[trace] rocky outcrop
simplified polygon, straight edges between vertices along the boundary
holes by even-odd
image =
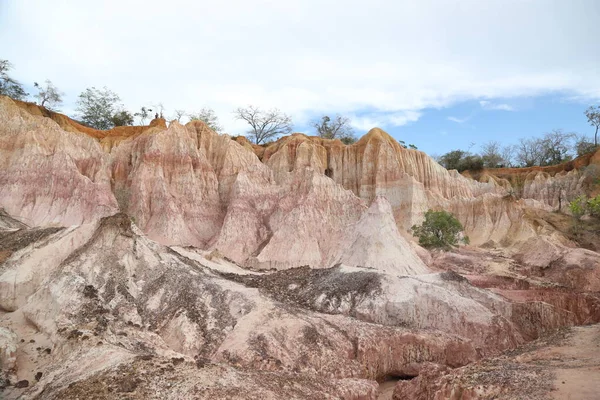
[[[15,381],[17,366],[17,357],[18,339],[16,334],[8,328],[0,327],[0,391],[9,385],[11,381]]]
[[[372,380],[410,368],[415,369],[421,362],[433,362],[457,366],[473,361],[479,357],[472,342],[458,335],[433,331],[419,333],[389,321],[386,326],[370,324],[344,315],[321,314],[299,306],[283,306],[243,280],[241,275],[227,279],[201,263],[149,240],[122,214],[103,219],[98,223],[60,231],[45,237],[14,253],[2,266],[0,293],[0,308],[9,312],[0,316],[1,320],[20,314],[53,344],[51,359],[47,361],[41,381],[28,392],[33,395],[49,384],[47,392],[55,396],[74,385],[84,385],[100,376],[110,376],[116,369],[124,368],[140,356],[161,360],[181,359],[187,363],[232,364],[244,369],[290,373],[315,374],[336,379],[350,377]],[[368,395],[371,386],[350,381],[336,389],[337,380],[323,382],[331,393],[347,393],[352,399]],[[347,278],[345,272],[329,283],[338,288]],[[78,370],[72,367],[72,358],[77,357]],[[377,352],[383,346],[390,349],[390,353]],[[47,260],[32,273],[42,257]],[[365,311],[359,319],[369,320]],[[133,380],[141,379],[134,373]]]
[[[135,218],[136,224],[151,238],[164,243],[217,249],[232,259],[253,268],[287,268],[305,265],[324,267],[340,262],[369,267],[395,260],[401,246],[404,261],[391,267],[405,271],[408,263],[416,265],[414,255],[403,243],[391,245],[385,253],[388,261],[369,259],[372,250],[352,260],[346,250],[357,240],[368,247],[387,242],[373,239],[361,240],[362,233],[348,229],[365,217],[366,208],[379,196],[385,198],[391,207],[380,215],[390,212],[399,234],[410,240],[407,230],[430,208],[457,211],[474,245],[492,241],[498,244],[525,239],[532,233],[521,217],[522,204],[503,201],[504,188],[494,180],[481,183],[447,171],[421,152],[404,148],[381,129],[373,129],[354,145],[297,134],[283,138],[259,152],[261,160],[253,153],[256,148],[243,141],[216,134],[198,120],[183,126],[174,121],[167,127],[157,119],[150,126],[99,133],[57,114],[3,98],[0,105],[7,124],[0,130],[0,136],[6,164],[0,175],[0,206],[26,223],[36,226],[51,224],[66,226],[94,221],[119,209]]]
[[[70,133],[63,130],[53,121],[47,118],[33,116],[26,111],[18,107],[8,98],[0,96],[0,119],[2,123],[0,130],[0,205],[10,214],[24,223],[34,226],[47,225],[77,225],[116,213],[118,207],[111,190],[107,156],[96,140],[88,136]]]
[[[594,325],[561,331],[502,356],[457,369],[451,370],[439,365],[427,365],[416,379],[408,381],[400,381],[395,387],[393,399],[437,400],[448,399],[507,399],[527,398],[531,399],[544,398],[594,398],[600,386],[596,378],[597,372],[598,347],[596,343],[600,326]]]
[[[530,322],[542,314],[538,324],[573,325],[557,305],[546,304],[540,314],[538,299],[513,304],[497,295],[469,284],[465,278],[453,272],[406,276],[374,269],[343,266],[325,269],[295,268],[268,274],[245,271],[213,253],[210,261],[192,250],[165,247],[146,238],[126,214],[119,214],[94,223],[40,234],[25,235],[23,230],[5,232],[6,237],[30,237],[28,244],[17,239],[3,243],[23,243],[21,248],[13,252],[0,268],[0,323],[6,324],[21,315],[28,323],[10,323],[18,337],[32,335],[19,329],[34,327],[37,341],[52,343],[52,352],[36,369],[17,371],[18,377],[33,383],[25,392],[26,398],[70,398],[89,390],[101,394],[134,392],[152,398],[174,398],[196,392],[200,398],[219,398],[248,380],[254,381],[255,389],[266,396],[288,395],[303,398],[325,393],[344,398],[375,398],[374,381],[396,376],[418,376],[430,364],[459,367],[516,346],[531,338]],[[285,382],[293,372],[301,383],[292,392],[263,385],[261,376],[252,371],[264,371],[271,380]],[[220,380],[229,377],[223,388],[207,384],[197,393],[198,376]],[[21,365],[33,365],[33,353],[21,352]],[[11,386],[9,399],[23,394],[23,390]],[[180,383],[175,391],[169,384],[174,379]],[[36,370],[44,373],[34,385]],[[375,207],[390,207],[378,199]],[[308,384],[313,376],[319,376],[313,385]]]
[[[422,152],[405,149],[382,130],[374,129],[354,145],[295,134],[264,147],[216,133],[197,120],[184,126],[155,119],[148,127],[122,128],[106,132],[90,130],[63,116],[0,96],[0,182],[0,326],[8,328],[0,341],[2,355],[4,373],[12,383],[3,394],[8,398],[79,398],[93,392],[99,398],[231,398],[233,393],[242,397],[376,399],[376,381],[405,378],[428,385],[441,373],[511,349],[560,327],[600,321],[598,253],[580,249],[552,224],[539,222],[528,207],[550,207],[552,194],[516,201],[509,181],[491,176],[478,182],[441,167]],[[418,247],[406,230],[429,208],[450,210],[462,221],[473,244],[496,250],[468,248],[441,255]],[[565,174],[533,177],[527,189],[543,191],[558,179],[563,179],[569,193],[586,185],[585,171],[574,170]],[[421,388],[406,382],[405,389],[418,398]]]
[[[492,182],[506,189],[507,193],[520,198],[537,200],[537,207],[543,207],[555,211],[569,212],[568,203],[578,196],[586,194],[591,195],[596,195],[600,189],[597,183],[600,176],[600,149],[595,152],[586,154],[571,161],[558,165],[543,167],[511,168],[485,169],[481,171],[465,171],[464,175],[475,179],[481,182]]]
[[[172,123],[167,130],[149,130],[136,137],[125,140],[111,152],[111,166],[113,173],[115,195],[122,210],[133,216],[136,222],[151,238],[166,244],[194,245],[200,247],[205,247],[211,238],[217,233],[222,221],[222,209],[219,198],[219,184],[215,173],[203,152],[198,149],[196,136],[180,124]]]

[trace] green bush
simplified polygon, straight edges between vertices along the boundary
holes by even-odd
[[[414,236],[418,237],[420,245],[427,248],[437,248],[448,249],[452,247],[457,246],[461,238],[464,228],[454,215],[445,211],[436,211],[428,210],[425,214],[425,221],[419,226],[415,225],[411,228]],[[465,236],[461,239],[465,244],[469,244],[469,238]]]
[[[472,154],[468,152],[460,150],[454,150],[441,156],[438,162],[447,169],[450,170],[454,169],[461,173],[466,170],[477,171],[483,169],[484,165],[484,160],[481,156]]]
[[[594,216],[595,217],[600,218],[600,195],[597,196],[593,198],[592,198],[587,201],[587,209],[590,215]]]
[[[587,200],[586,196],[582,195],[580,196],[579,196],[569,203],[569,209],[574,217],[578,219],[580,218],[586,213],[587,209]]]

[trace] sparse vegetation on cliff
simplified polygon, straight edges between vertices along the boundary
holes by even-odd
[[[586,196],[582,195],[571,201],[569,205],[569,208],[573,216],[578,219],[587,214],[593,217],[600,218],[600,195],[588,199]]]
[[[318,121],[314,121],[312,125],[320,137],[328,139],[339,139],[345,144],[351,144],[357,141],[352,127],[350,118],[339,115],[336,115],[334,119],[332,119],[328,116],[324,115]]]
[[[124,111],[123,106],[119,105],[120,97],[114,92],[105,87],[102,90],[92,87],[87,89],[79,95],[78,105],[77,110],[80,114],[80,118],[83,123],[88,126],[96,129],[103,130],[111,129],[115,126],[120,126],[124,124],[133,122],[133,117],[128,112]],[[131,119],[127,118],[131,116]]]
[[[24,90],[22,86],[19,82],[8,75],[8,71],[14,67],[8,60],[0,59],[0,95],[5,95],[18,100],[22,100],[28,96],[28,93]]]
[[[251,105],[245,108],[239,108],[234,111],[236,119],[242,120],[248,123],[251,128],[248,132],[248,136],[253,140],[255,144],[260,144],[264,142],[275,138],[281,135],[292,133],[292,122],[291,117],[277,109],[263,110],[258,107]]]

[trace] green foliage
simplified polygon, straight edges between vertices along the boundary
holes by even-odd
[[[600,106],[590,106],[585,112],[588,122],[591,126],[595,128],[594,139],[594,146],[598,146],[598,132],[600,128]]]
[[[113,118],[119,111],[118,102],[121,100],[119,96],[105,87],[102,89],[98,89],[92,87],[87,89],[79,95],[78,105],[76,110],[80,113],[80,119],[87,125],[100,130],[105,130],[110,129],[115,126]]]
[[[45,86],[41,85],[34,81],[34,87],[39,91],[34,97],[38,99],[41,106],[51,110],[55,110],[56,112],[58,106],[62,104],[63,100],[62,99],[63,94],[59,90],[50,80],[45,80]]]
[[[134,124],[134,117],[130,112],[125,110],[122,110],[117,112],[112,116],[111,120],[114,126],[130,126]]]
[[[575,146],[576,152],[578,157],[596,151],[599,147],[584,137],[580,137]]]
[[[201,109],[198,113],[194,114],[189,114],[190,121],[194,120],[198,120],[202,121],[210,128],[214,131],[218,133],[222,133],[222,128],[219,123],[218,118],[215,112],[210,108],[205,108]],[[176,110],[177,114],[180,110]]]
[[[588,199],[585,195],[581,195],[569,203],[569,209],[575,218],[580,219],[583,215],[588,214],[596,218],[600,218],[600,195]]]
[[[597,218],[600,218],[600,195],[597,196],[593,198],[592,198],[587,201],[587,210],[589,214]]]
[[[150,108],[143,106],[142,105],[139,112],[133,113],[134,117],[139,117],[140,119],[140,125],[145,125],[146,120],[150,117],[153,110]]]
[[[326,139],[338,139],[347,145],[356,142],[356,137],[354,136],[354,132],[351,126],[351,120],[347,117],[336,115],[333,120],[329,116],[325,115],[318,121],[314,121],[312,124],[319,136]]]
[[[460,150],[454,150],[442,155],[439,159],[439,163],[447,169],[450,170],[454,169],[459,170],[459,166],[462,160],[468,153],[468,152]]]
[[[587,209],[587,200],[586,196],[582,195],[580,196],[579,196],[569,203],[569,209],[574,217],[578,219],[580,218],[586,213]]]
[[[474,171],[481,170],[484,166],[484,161],[481,156],[475,155],[465,151],[459,150],[454,150],[441,156],[439,161],[442,166],[449,170],[455,169],[459,172],[470,170]]]
[[[447,249],[458,245],[461,238],[461,234],[464,230],[462,225],[454,215],[445,211],[436,211],[428,210],[425,214],[425,219],[421,226],[415,225],[411,228],[414,236],[418,237],[420,245],[427,248],[438,248]],[[469,238],[465,235],[463,239],[464,244],[469,244]]]
[[[29,95],[25,91],[20,83],[8,75],[8,71],[13,68],[12,64],[8,60],[0,59],[0,95],[5,95],[17,100],[23,100]]]
[[[510,163],[510,161],[512,150],[510,146],[506,147],[502,147],[499,142],[491,141],[482,145],[480,154],[483,164],[485,168],[498,168],[507,167]]]
[[[356,137],[352,135],[353,136],[345,136],[340,138],[340,141],[346,145],[350,145],[356,142],[357,141]]]
[[[411,149],[416,150],[419,148],[416,145],[412,144],[410,144],[406,145],[406,142],[402,140],[398,140],[399,143],[406,149],[410,148]]]

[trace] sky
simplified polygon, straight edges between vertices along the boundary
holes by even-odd
[[[313,133],[309,123],[324,114],[349,116],[358,137],[377,125],[398,139],[434,155],[460,148],[475,151],[485,142],[515,143],[519,138],[537,136],[555,128],[591,135],[593,131],[583,113],[586,107],[600,103],[600,0],[344,0],[280,0],[162,1],[0,0],[0,59],[7,59],[15,66],[10,74],[34,94],[33,83],[49,79],[66,94],[61,111],[74,116],[77,97],[86,87],[107,87],[119,94],[125,107],[133,111],[145,106],[162,103],[167,117],[179,108],[192,112],[208,106],[214,109],[226,131],[232,135],[243,134],[248,127],[234,118],[233,109],[251,104],[265,108],[277,108],[293,117],[295,131]]]

